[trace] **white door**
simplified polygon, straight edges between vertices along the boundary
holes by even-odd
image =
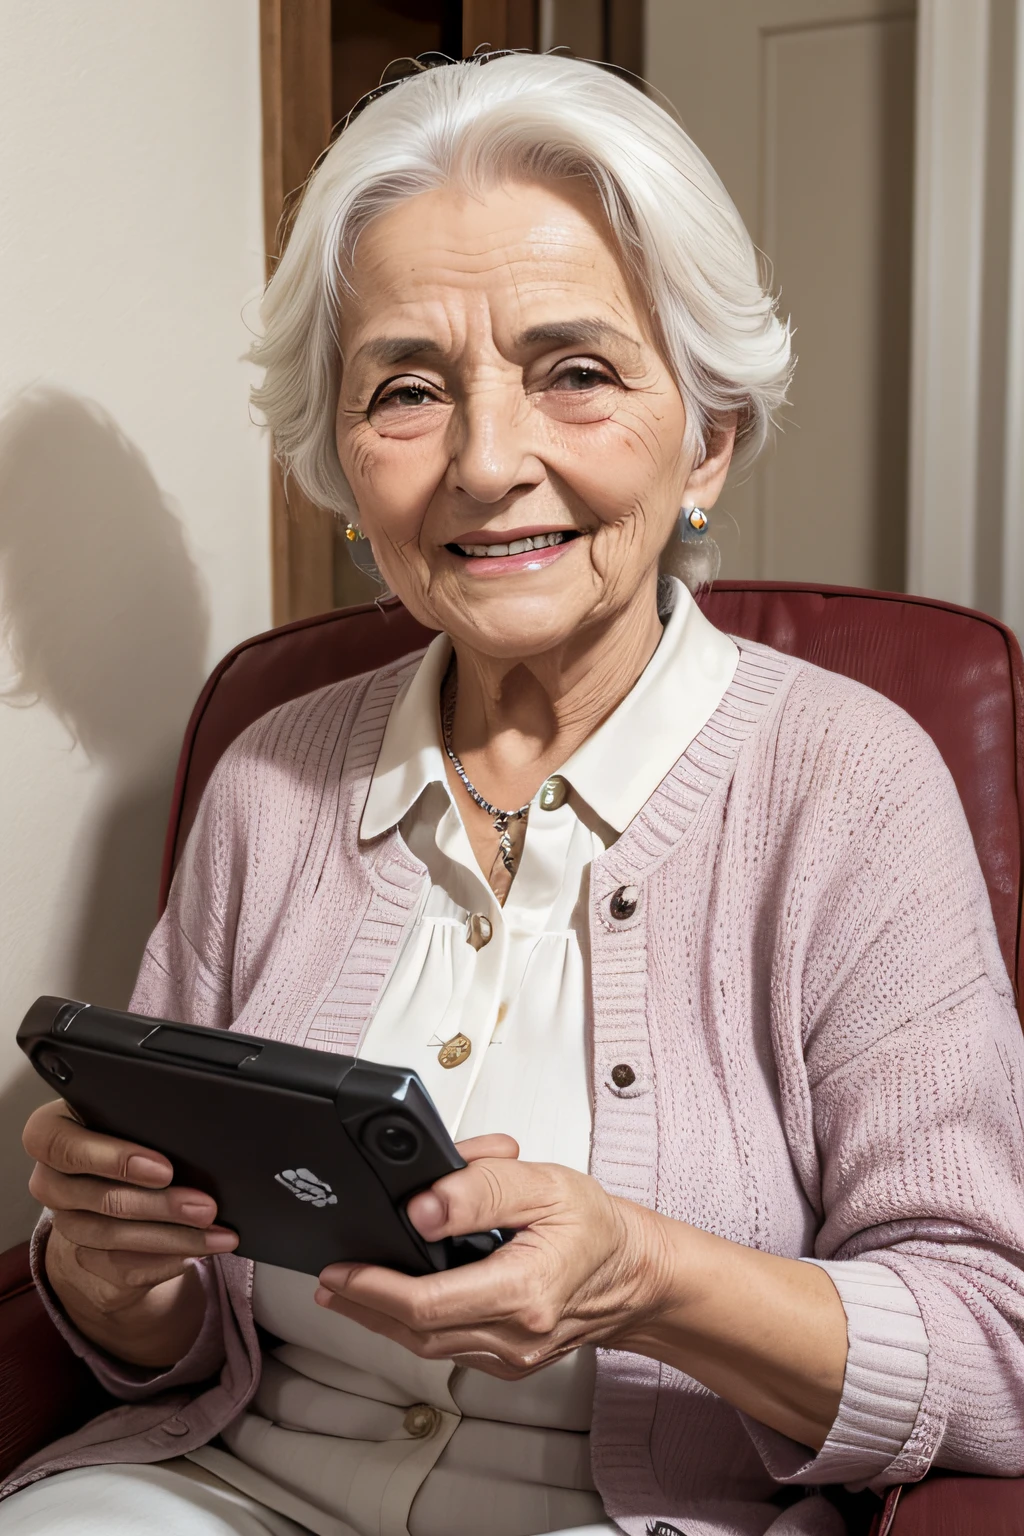
[[[722,575],[777,578],[901,589],[904,584],[916,21],[915,0],[647,0],[646,76],[675,106],[685,126],[719,172],[756,242],[772,265],[782,315],[791,314],[799,362],[782,432],[746,484],[729,484],[714,527],[723,551]]]

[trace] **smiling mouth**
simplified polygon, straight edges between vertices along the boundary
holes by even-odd
[[[581,536],[578,530],[563,530],[518,538],[507,543],[463,544],[452,542],[445,546],[449,552],[468,558],[492,558],[505,557],[545,549],[566,543]]]

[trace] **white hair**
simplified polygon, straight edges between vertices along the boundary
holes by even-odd
[[[654,335],[674,376],[686,408],[688,447],[700,459],[719,415],[738,412],[736,463],[749,464],[765,443],[774,413],[784,401],[792,367],[789,327],[780,321],[746,228],[714,169],[670,113],[601,66],[558,55],[513,54],[430,69],[409,77],[369,104],[336,139],[305,188],[287,247],[265,293],[260,312],[264,332],[250,355],[266,372],[251,396],[272,430],[279,460],[313,502],[352,518],[357,512],[337,455],[334,425],[342,364],[337,327],[359,234],[371,220],[403,200],[454,183],[478,190],[508,180],[588,177],[597,191],[623,261],[649,308]]]

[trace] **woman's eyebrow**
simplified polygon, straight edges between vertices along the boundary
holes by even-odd
[[[531,327],[519,334],[515,339],[517,347],[524,348],[541,344],[563,346],[598,347],[610,340],[616,340],[638,353],[642,350],[637,339],[606,321],[594,318],[582,318],[566,321],[558,321],[539,324]]]
[[[513,340],[517,350],[542,345],[568,346],[585,348],[599,347],[614,339],[639,355],[641,348],[637,339],[606,321],[595,318],[581,318],[567,321],[553,321],[535,325],[518,334]],[[353,360],[367,361],[388,367],[413,357],[442,355],[444,349],[431,337],[373,337],[359,348]]]
[[[369,340],[358,349],[354,359],[367,360],[386,366],[402,361],[414,356],[439,355],[443,350],[437,342],[429,338],[421,337],[383,337]]]

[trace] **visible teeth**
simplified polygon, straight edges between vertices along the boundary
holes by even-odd
[[[561,531],[514,540],[507,544],[461,545],[457,546],[466,556],[490,558],[516,554],[554,546],[563,542],[566,536]]]

